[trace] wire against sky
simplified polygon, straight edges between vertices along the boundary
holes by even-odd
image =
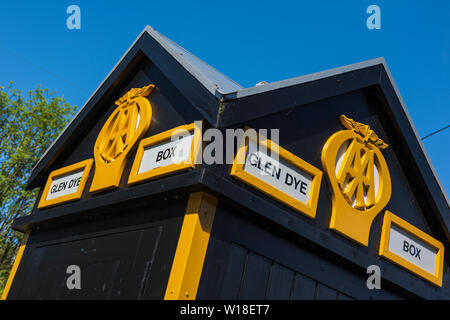
[[[420,139],[425,140],[427,138],[432,136],[440,132],[441,132],[450,127],[450,125],[448,125],[444,127],[429,134],[422,138]]]

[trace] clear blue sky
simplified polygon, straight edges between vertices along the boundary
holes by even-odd
[[[448,21],[450,10],[450,1],[363,1],[359,0],[349,1],[219,1],[88,1],[75,0],[69,1],[1,1],[0,9],[0,86],[14,80],[17,89],[31,90],[39,84],[54,91],[72,104],[81,107],[146,25],[149,25],[245,87],[252,86],[263,80],[271,82],[350,64],[382,56],[386,59],[398,87],[421,137],[450,124],[450,25]],[[449,165],[450,129],[424,140],[424,144],[448,195],[450,188],[450,169]],[[381,8],[381,30],[369,30],[366,26],[366,8],[373,3]],[[71,3],[81,7],[81,30],[68,30],[66,26],[67,8]]]

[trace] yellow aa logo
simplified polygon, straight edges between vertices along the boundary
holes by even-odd
[[[346,129],[335,133],[328,139],[322,151],[322,163],[327,174],[328,181],[332,189],[333,197],[332,202],[332,214],[330,222],[330,228],[363,245],[367,246],[371,226],[374,218],[386,205],[390,199],[391,193],[391,183],[389,171],[381,150],[389,147],[375,133],[369,126],[357,122],[342,115],[338,118]]]
[[[103,160],[107,163],[114,161],[117,157],[123,153],[133,140],[136,132],[135,129],[138,124],[137,119],[139,112],[138,108],[134,102],[126,104],[118,110],[110,124],[105,135],[107,138],[100,142],[99,153]]]
[[[337,181],[346,200],[356,209],[364,209],[372,207],[375,203],[374,157],[374,151],[369,149],[354,139],[351,142],[343,157],[343,164],[338,168]]]
[[[150,103],[146,98],[154,88],[154,84],[141,88],[134,88],[129,91],[121,98],[114,103],[118,106],[108,119],[98,135],[94,148],[95,168],[94,177],[91,186],[90,191],[95,192],[114,187],[118,187],[122,173],[129,155],[131,151],[139,140],[149,128],[152,115],[152,109]]]

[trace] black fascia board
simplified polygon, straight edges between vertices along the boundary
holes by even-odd
[[[40,210],[32,214],[15,219],[11,228],[20,232],[26,232],[34,227],[46,224],[51,224],[66,219],[75,219],[81,215],[84,216],[90,212],[108,207],[116,207],[128,203],[134,203],[147,197],[158,195],[163,193],[191,187],[198,185],[201,181],[202,177],[202,169],[198,169],[152,181],[121,190],[121,189],[99,195],[95,197],[81,201],[76,201]]]

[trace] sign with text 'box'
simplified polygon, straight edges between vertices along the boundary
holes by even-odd
[[[200,128],[196,127],[194,122],[192,124],[180,126],[145,139],[140,142],[132,168],[129,176],[128,183],[132,184],[145,181],[191,168],[195,167],[195,160],[200,150],[201,144],[201,135]]]
[[[442,286],[443,257],[444,253],[444,247],[442,243],[390,212],[387,210],[384,218],[379,253],[380,255],[440,287]]]

